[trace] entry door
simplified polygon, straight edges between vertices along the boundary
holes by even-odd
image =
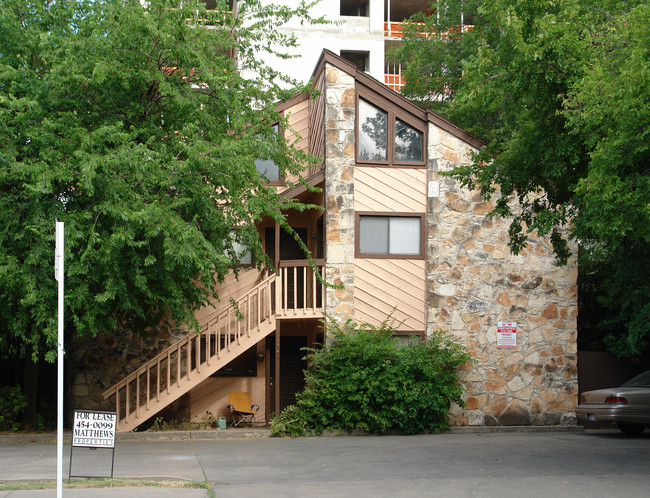
[[[301,359],[307,354],[302,348],[307,347],[307,338],[303,336],[289,336],[285,337],[281,337],[280,372],[280,406],[281,410],[290,405],[295,404],[296,400],[295,394],[304,388],[305,382],[303,371],[307,368],[306,360]]]
[[[296,398],[296,393],[304,389],[305,383],[303,371],[307,368],[307,361],[302,359],[307,353],[302,349],[308,345],[306,336],[286,336],[281,338],[280,371],[280,410],[282,410],[287,406],[295,404]],[[275,361],[271,360],[270,367],[271,387],[269,393],[269,412],[275,411],[274,398],[275,400],[275,388],[277,387],[275,371]],[[267,350],[269,353],[269,357],[273,357],[273,352],[275,349],[275,336],[267,336]]]

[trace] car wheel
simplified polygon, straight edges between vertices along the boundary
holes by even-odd
[[[621,424],[617,424],[618,429],[624,434],[627,435],[633,436],[640,435],[645,430],[645,426],[631,425]]]

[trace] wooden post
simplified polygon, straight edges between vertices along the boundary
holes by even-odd
[[[276,330],[275,334],[276,338],[275,345],[275,380],[274,378],[275,387],[274,391],[275,397],[275,410],[276,416],[280,414],[280,342],[281,332],[280,334],[281,325],[280,327],[281,322],[277,320],[276,325]]]

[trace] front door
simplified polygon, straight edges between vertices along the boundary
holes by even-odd
[[[307,368],[306,360],[301,359],[307,354],[302,348],[307,347],[307,338],[303,336],[292,337],[291,335],[286,337],[281,337],[280,384],[280,406],[281,410],[290,405],[295,404],[296,400],[296,394],[304,388],[305,382],[303,371]]]
[[[280,350],[280,410],[296,402],[296,394],[304,388],[305,382],[303,371],[307,368],[307,362],[302,358],[306,356],[306,351],[303,350],[308,344],[306,336],[286,336],[281,337]],[[272,352],[275,348],[275,337],[271,336],[267,338],[267,351]],[[271,360],[270,369],[270,373],[271,379],[275,379],[275,362]],[[271,407],[275,395],[274,390],[277,385],[273,380],[270,395]]]

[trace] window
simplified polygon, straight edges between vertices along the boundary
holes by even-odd
[[[399,347],[405,347],[423,342],[424,332],[408,331],[395,331],[392,337],[395,344]]]
[[[340,15],[343,16],[368,17],[368,6],[369,0],[341,0],[340,5]]]
[[[358,237],[357,252],[358,256],[391,257],[423,257],[423,246],[422,237],[424,220],[423,216],[397,215],[380,215],[358,214]]]
[[[349,51],[341,50],[340,55],[342,58],[356,65],[359,70],[366,72],[368,72],[369,68],[369,52],[365,51]]]
[[[358,155],[359,159],[369,161],[385,161],[387,157],[387,123],[388,117],[386,113],[376,108],[363,100],[359,100],[359,131],[358,135],[359,139]]]
[[[249,249],[244,245],[238,242],[233,241],[233,247],[236,253],[239,260],[239,265],[252,265],[253,263],[252,259],[252,255]]]
[[[423,158],[423,134],[419,131],[400,120],[396,118],[395,131],[395,161],[410,162],[422,162]]]
[[[394,111],[385,111],[360,98],[358,102],[358,134],[357,157],[358,161],[397,163],[407,165],[424,165],[424,123],[419,130],[414,123],[408,123],[404,120],[396,117]]]
[[[262,154],[260,158],[256,159],[255,162],[256,168],[259,173],[270,182],[278,182],[281,180],[279,167],[275,163],[270,157],[271,150],[266,150],[267,154]],[[279,128],[277,124],[273,125],[273,129],[276,134],[279,132]]]
[[[233,0],[228,0],[224,2],[216,0],[199,0],[206,5],[206,10],[214,10],[218,8],[221,10],[225,10],[234,11],[234,5]]]
[[[225,366],[215,372],[211,377],[253,377],[257,376],[257,346],[255,345],[246,351],[232,360]],[[227,346],[223,337],[221,337],[220,344],[220,348],[224,350]],[[231,342],[235,342],[236,340],[234,336],[231,336]],[[216,344],[212,344],[211,347],[214,348]],[[214,342],[214,337],[211,338]]]

